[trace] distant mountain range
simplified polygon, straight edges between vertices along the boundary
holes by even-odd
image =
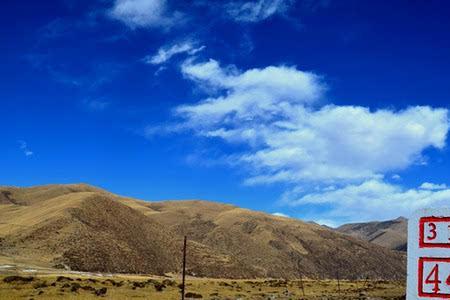
[[[183,235],[188,235],[188,273],[195,276],[231,278],[297,278],[301,276],[315,278],[366,278],[398,279],[406,277],[405,254],[366,241],[349,235],[317,225],[224,204],[197,200],[149,202],[118,196],[98,188],[83,184],[73,185],[52,185],[27,188],[0,187],[0,257],[14,261],[23,261],[42,266],[65,268],[82,271],[156,274],[179,273]]]
[[[407,251],[407,219],[402,217],[401,217],[394,220],[379,222],[356,223],[343,225],[337,228],[337,231],[347,234],[357,238],[363,239],[378,245],[394,250],[403,251]]]

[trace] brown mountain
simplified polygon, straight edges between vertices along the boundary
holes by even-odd
[[[339,231],[357,238],[363,239],[376,244],[393,250],[406,251],[407,249],[407,219],[401,217],[394,220],[379,222],[357,223],[343,225],[336,229]]]
[[[0,256],[44,266],[66,265],[74,270],[89,271],[164,274],[179,271],[182,236],[188,235],[188,273],[198,276],[236,278],[271,277],[295,278],[299,276],[332,278],[338,275],[342,278],[403,278],[405,274],[405,255],[316,225],[296,220],[243,209],[234,206],[204,201],[176,201],[146,202],[118,196],[87,185],[51,185],[29,188],[0,187]]]

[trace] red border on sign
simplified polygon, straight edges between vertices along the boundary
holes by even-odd
[[[424,262],[445,262],[450,263],[450,258],[425,257],[420,257],[418,263],[418,272],[419,270],[418,279],[418,295],[421,297],[425,297],[446,299],[450,299],[450,294],[428,293],[424,293],[423,290],[423,274]]]
[[[427,243],[425,242],[424,233],[424,223],[429,222],[437,223],[442,222],[450,222],[450,217],[421,217],[419,221],[419,248],[450,248],[450,239],[448,243]]]

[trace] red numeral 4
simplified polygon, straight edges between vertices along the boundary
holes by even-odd
[[[437,293],[440,291],[439,285],[441,282],[439,279],[439,266],[437,263],[433,268],[430,273],[427,277],[425,281],[426,284],[434,284],[433,290],[436,294]],[[449,276],[446,283],[449,284]]]

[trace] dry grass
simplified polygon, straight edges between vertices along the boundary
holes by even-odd
[[[391,249],[396,250],[406,251],[407,237],[407,219],[403,218],[399,218],[394,220],[379,222],[358,223],[342,225],[337,230],[355,237],[367,240],[378,245]]]
[[[404,295],[405,287],[403,282],[373,281],[366,282],[362,281],[340,281],[340,293],[338,290],[337,281],[319,281],[307,280],[303,281],[306,296],[303,296],[300,281],[264,280],[238,280],[204,279],[191,278],[187,282],[187,292],[202,295],[203,299],[317,299],[400,299]],[[101,298],[112,299],[180,299],[179,281],[160,277],[121,276],[107,277],[65,276],[67,278],[59,279],[54,275],[42,275],[32,276],[32,281],[26,282],[15,281],[8,283],[3,281],[7,275],[1,275],[0,280],[0,299],[8,300],[19,299],[97,299]],[[106,288],[106,292],[102,297],[95,294],[103,288]]]
[[[219,203],[203,201],[177,201],[147,202],[121,197],[88,185],[52,185],[28,188],[0,187],[0,258],[10,258],[5,264],[62,268],[66,266],[72,270],[121,273],[165,274],[179,271],[183,236],[188,235],[187,273],[192,276],[214,278],[297,278],[301,275],[310,278],[335,278],[337,268],[341,278],[354,279],[366,278],[403,279],[406,273],[405,255],[319,226],[288,218],[284,218]]]

